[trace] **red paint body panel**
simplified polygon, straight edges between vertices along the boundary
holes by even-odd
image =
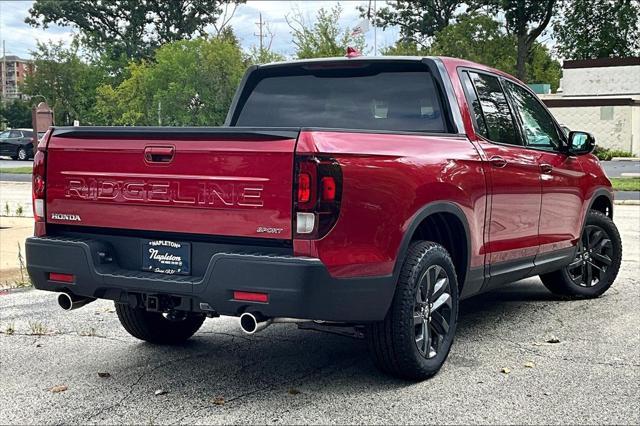
[[[333,276],[340,277],[391,275],[400,247],[400,243],[415,214],[426,205],[435,201],[446,200],[459,206],[465,214],[471,233],[471,268],[484,265],[484,250],[483,231],[485,218],[486,188],[481,158],[474,146],[465,137],[332,132],[302,132],[299,138],[297,153],[312,152],[326,154],[339,161],[343,174],[343,199],[339,219],[333,230],[323,239],[311,242],[311,248],[301,244],[294,246],[302,256],[316,253]]]
[[[291,212],[294,140],[167,140],[122,139],[118,140],[53,137],[48,144],[47,189],[47,213],[49,222],[101,227],[266,238],[291,238]],[[174,155],[170,163],[149,163],[143,155],[146,147],[174,146]],[[75,214],[81,219],[76,222],[54,218],[56,214]],[[281,229],[279,233],[257,233],[260,226]]]

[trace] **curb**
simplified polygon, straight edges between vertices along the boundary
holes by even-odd
[[[640,206],[640,200],[614,200],[614,205],[636,205]]]
[[[640,158],[636,157],[611,157],[613,158],[609,161],[631,161],[635,162],[640,161]]]

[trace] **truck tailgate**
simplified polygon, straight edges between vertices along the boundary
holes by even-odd
[[[70,225],[231,236],[286,239],[291,238],[294,152],[299,129],[211,128],[78,128],[55,129],[47,147],[46,198],[47,222]]]

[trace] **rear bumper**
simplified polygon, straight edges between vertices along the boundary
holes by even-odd
[[[56,237],[31,237],[26,240],[27,269],[34,285],[37,289],[57,292],[66,291],[79,296],[110,299],[120,303],[136,303],[140,295],[153,296],[171,296],[180,302],[178,309],[206,313],[205,303],[218,314],[236,316],[244,312],[258,312],[268,317],[288,317],[315,320],[358,322],[378,321],[384,318],[393,296],[395,283],[391,276],[344,279],[333,279],[319,259],[274,255],[267,255],[230,252],[220,252],[212,255],[202,276],[172,276],[121,268],[115,259],[109,263],[101,253],[110,253],[109,243],[95,239]],[[269,295],[268,303],[257,303],[233,300],[233,291],[263,292]],[[73,284],[49,280],[50,272],[71,274],[75,276]]]

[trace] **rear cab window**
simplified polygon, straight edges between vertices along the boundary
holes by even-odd
[[[449,132],[441,95],[434,78],[427,66],[420,62],[357,63],[353,62],[334,67],[314,63],[293,66],[269,67],[255,71],[247,82],[237,106],[235,116],[231,121],[232,126],[275,127],[304,127],[445,133]]]

